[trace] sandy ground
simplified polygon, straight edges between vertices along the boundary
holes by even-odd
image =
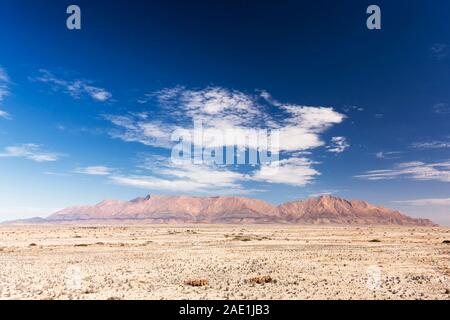
[[[241,225],[237,226],[214,225],[152,226],[106,226],[42,225],[38,226],[0,226],[0,298],[7,299],[273,299],[450,299],[450,245],[442,242],[450,239],[450,228],[390,227],[345,227]],[[185,281],[206,279],[210,284],[198,287],[189,286]],[[259,284],[247,280],[258,276],[269,276],[272,282]]]

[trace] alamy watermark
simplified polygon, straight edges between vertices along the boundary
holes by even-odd
[[[382,282],[382,277],[380,268],[376,265],[370,265],[366,270],[367,276],[366,285],[368,289],[374,291],[374,290],[378,290],[381,286]]]
[[[76,291],[81,290],[82,286],[82,281],[81,268],[76,265],[72,265],[74,266],[69,266],[66,270],[65,275],[65,279],[66,289]]]
[[[279,129],[273,129],[227,128],[205,127],[202,121],[194,121],[194,130],[178,129],[173,132],[171,136],[171,140],[177,143],[172,149],[172,161],[173,163],[190,161],[195,164],[222,165],[273,165],[278,163],[279,159]]]

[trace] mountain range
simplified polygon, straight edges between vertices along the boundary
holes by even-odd
[[[353,224],[370,225],[399,225],[432,226],[433,222],[427,219],[417,219],[409,217],[397,211],[358,200],[351,201],[329,195],[290,202],[275,206],[264,201],[255,199],[239,197],[225,197],[221,196],[211,197],[176,196],[149,195],[129,201],[106,200],[95,205],[69,207],[55,213],[44,219],[36,218],[27,221],[32,223],[77,222],[101,221],[106,222],[134,221],[142,223],[235,223],[239,224],[252,223],[285,223],[308,224],[336,224],[349,225]]]

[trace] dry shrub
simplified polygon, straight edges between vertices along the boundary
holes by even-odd
[[[253,239],[249,236],[238,235],[234,237],[233,240],[242,241],[247,242],[245,241],[250,241]]]
[[[377,239],[373,239],[368,242],[378,243],[382,241],[378,239]]]
[[[265,276],[260,276],[254,277],[248,280],[248,282],[252,283],[261,284],[273,282],[273,278],[267,275]]]
[[[207,286],[209,283],[210,282],[206,279],[190,279],[184,282],[186,283],[184,284],[197,287],[203,286]]]
[[[445,240],[441,243],[446,244],[450,244],[450,240]]]

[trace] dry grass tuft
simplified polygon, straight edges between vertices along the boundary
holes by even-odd
[[[184,282],[186,283],[184,284],[197,287],[203,286],[205,286],[209,285],[209,281],[206,279],[190,279]]]
[[[260,284],[269,283],[275,281],[272,278],[272,277],[265,275],[267,276],[260,276],[254,277],[249,279],[248,282],[253,283]]]

